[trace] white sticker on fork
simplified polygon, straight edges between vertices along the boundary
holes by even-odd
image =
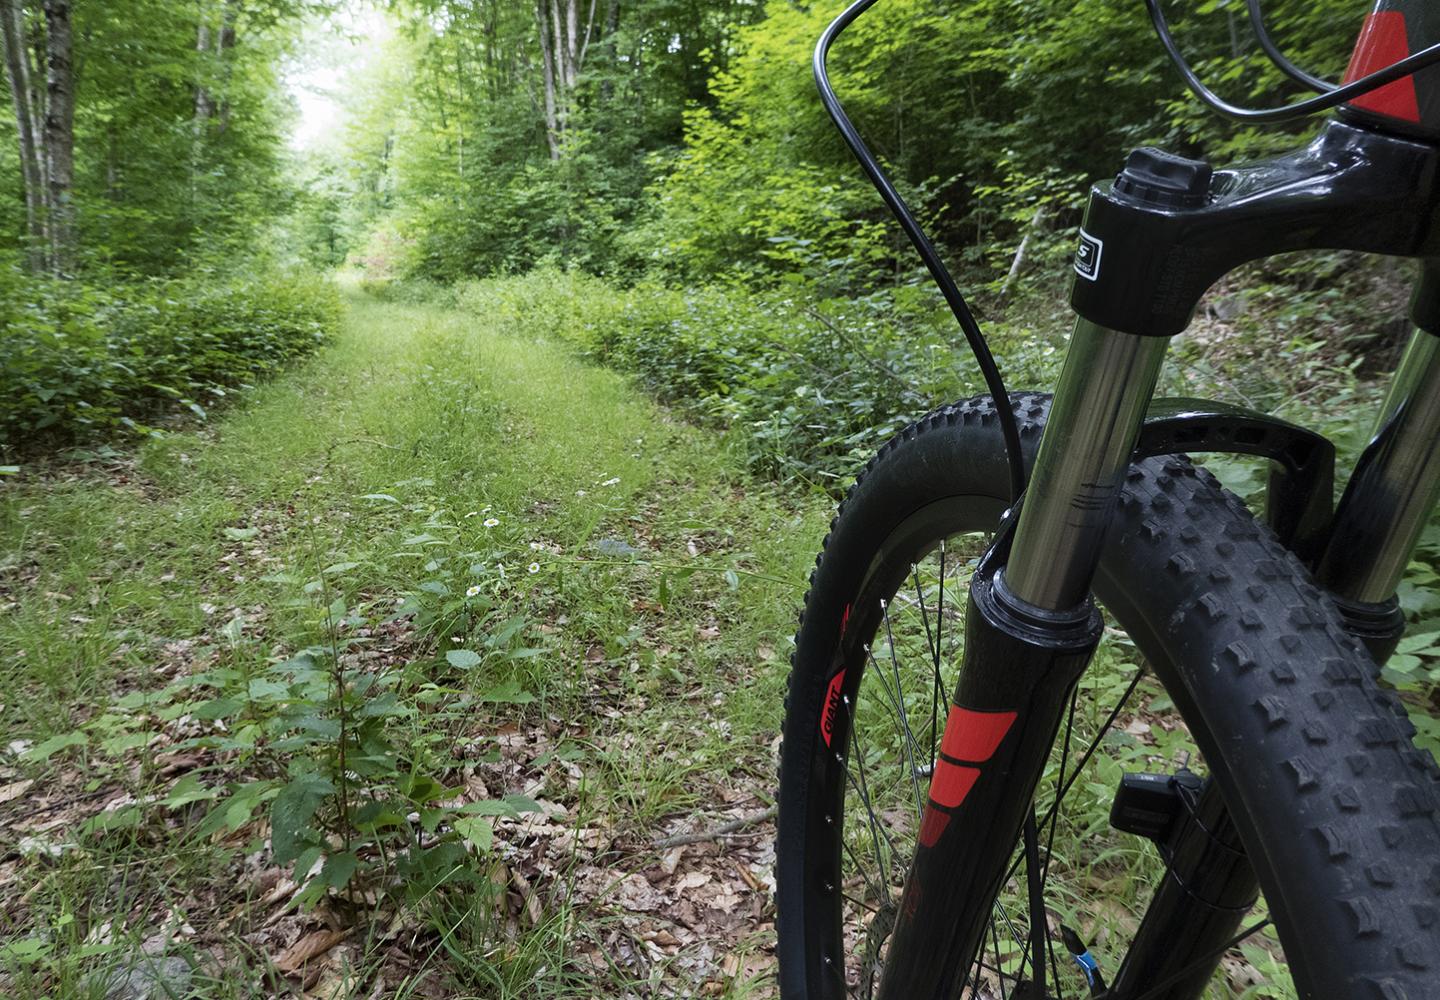
[[[1075,254],[1074,263],[1074,269],[1083,278],[1093,281],[1098,278],[1103,248],[1103,242],[1087,233],[1081,228],[1080,233],[1080,242]]]

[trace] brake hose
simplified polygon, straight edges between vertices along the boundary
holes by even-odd
[[[1001,374],[985,339],[968,305],[935,249],[903,199],[864,142],[836,96],[829,80],[826,62],[831,45],[850,24],[874,4],[877,0],[856,0],[827,27],[816,46],[813,62],[814,74],[823,104],[847,145],[922,259],[962,329],[981,371],[995,408],[1004,442],[1009,471],[1011,503],[1018,499],[1025,486],[1025,474],[1018,428]]]
[[[1164,48],[1189,88],[1200,100],[1221,114],[1247,123],[1262,124],[1283,122],[1331,109],[1440,62],[1440,44],[1432,45],[1389,66],[1352,82],[1328,90],[1315,97],[1277,108],[1265,109],[1251,109],[1229,104],[1207,88],[1193,71],[1182,55],[1171,33],[1158,0],[1145,0],[1152,22]],[[1283,71],[1288,62],[1278,64]]]
[[[1319,93],[1327,93],[1336,89],[1336,85],[1311,74],[1292,63],[1279,49],[1273,41],[1265,25],[1260,0],[1247,0],[1247,4],[1252,30],[1263,51],[1282,72],[1293,80]]]

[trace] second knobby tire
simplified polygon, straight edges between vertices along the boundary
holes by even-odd
[[[1094,589],[1111,617],[1132,639],[1177,707],[1224,796],[1260,882],[1300,996],[1341,1000],[1421,1000],[1440,997],[1440,777],[1432,757],[1412,746],[1413,729],[1396,697],[1379,687],[1376,665],[1343,630],[1337,611],[1302,567],[1236,497],[1182,457],[1143,461],[1132,468],[1117,507]],[[1006,504],[1006,464],[997,418],[987,397],[940,408],[900,433],[872,460],[840,506],[812,576],[792,663],[781,754],[777,852],[778,946],[782,995],[788,1000],[861,994],[885,959],[886,893],[899,891],[866,873],[845,879],[858,850],[832,829],[847,799],[875,806],[884,793],[851,765],[885,758],[884,743],[829,747],[826,720],[838,702],[836,663],[857,661],[877,694],[863,695],[855,670],[844,683],[847,711],[874,710],[899,737],[890,749],[905,759],[893,787],[903,807],[918,776],[932,774],[937,731],[930,703],[942,699],[940,677],[907,688],[894,653],[910,641],[923,659],[956,660],[957,617],[946,614],[948,575],[980,550],[953,550],[946,568],[944,537],[993,528]],[[884,864],[903,863],[904,843],[917,835],[907,808],[869,809],[855,846]],[[1048,411],[1048,398],[1039,394],[1012,395],[1028,463],[1033,459]],[[875,592],[876,569],[898,559],[916,566],[907,573]],[[892,617],[923,621],[914,639],[896,638]],[[1086,913],[1084,905],[1066,897],[1059,915]],[[979,967],[970,995],[986,997]],[[1003,972],[1005,950],[996,936],[995,964]],[[869,621],[858,636],[849,621]],[[869,612],[855,602],[883,602]]]

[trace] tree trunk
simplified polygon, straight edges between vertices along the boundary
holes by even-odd
[[[1019,275],[1024,264],[1029,246],[1033,237],[1038,231],[1046,216],[1046,209],[1044,205],[1037,207],[1013,259],[1011,267],[997,297],[1002,301],[1007,298]]]
[[[73,190],[73,125],[74,103],[70,0],[43,0],[46,28],[46,106],[44,120],[44,150],[47,167],[48,201],[51,242],[51,270],[57,276],[66,276],[72,273],[75,244]]]
[[[195,129],[198,134],[203,128],[203,124],[212,114],[211,98],[207,84],[208,73],[204,72],[210,48],[210,26],[203,18],[197,26],[195,50],[198,55],[197,64],[198,71],[194,99],[194,115]]]
[[[226,57],[227,52],[234,49],[237,40],[236,23],[238,12],[237,0],[225,0],[222,10],[220,30],[215,41],[215,52],[220,71],[220,102],[218,110],[219,120],[217,133],[223,135],[229,127],[231,104],[229,100],[229,93],[232,70],[232,60]]]
[[[555,66],[545,11],[545,0],[536,0],[536,14],[541,48],[544,85],[544,107],[546,138],[551,160],[555,161],[560,159],[559,134],[559,123],[557,112]]]
[[[613,97],[614,84],[613,77],[617,68],[617,54],[615,36],[618,28],[619,0],[608,0],[606,16],[604,45],[605,51],[605,75],[600,87],[602,103],[608,105]]]
[[[31,272],[40,272],[45,268],[44,205],[43,175],[37,140],[37,113],[33,106],[28,57],[20,0],[0,0],[0,30],[3,40],[6,76],[11,90],[16,121],[26,209],[27,258]]]
[[[553,31],[551,46],[553,56],[556,96],[557,123],[562,136],[568,125],[569,112],[568,81],[568,73],[566,65],[566,47],[560,9],[558,0],[549,0],[551,20]]]
[[[578,73],[579,52],[578,47],[578,0],[567,0],[566,7],[566,38],[565,45],[566,53],[565,66],[566,86],[567,90],[574,90]]]

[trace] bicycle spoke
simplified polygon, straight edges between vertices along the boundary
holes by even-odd
[[[1248,927],[1243,929],[1234,937],[1218,948],[1200,957],[1141,995],[1135,1000],[1151,1000],[1162,995],[1169,986],[1180,981],[1196,970],[1211,962],[1272,922],[1269,916]]]
[[[914,793],[916,816],[920,817],[923,812],[923,800],[919,786],[916,768],[915,742],[909,723],[904,701],[903,684],[889,614],[889,601],[882,601],[881,605],[890,651],[890,655],[895,681],[895,691],[905,743],[905,748],[909,758],[909,767],[911,782]]]
[[[1063,797],[1062,788],[1069,756],[1069,751],[1078,695],[1078,686],[1072,691],[1063,740],[1061,756],[1056,782],[1056,800],[1057,804]],[[1052,856],[1055,834],[1059,824],[1057,812],[1055,821],[1049,823],[1044,865],[1041,877],[1042,886],[1047,883]]]
[[[1081,757],[1054,801],[1047,810],[1045,818],[1039,823],[1042,829],[1056,818],[1059,806],[1094,754],[1098,749],[1104,737],[1126,704],[1146,672],[1142,665],[1131,679],[1124,693],[1103,724],[1085,752]],[[1018,856],[1008,869],[1005,878],[1007,882],[1018,869],[1020,859]]]
[[[845,783],[847,823],[841,835],[841,866],[849,873],[839,894],[848,940],[854,943],[846,969],[846,987],[856,999],[878,994],[916,841],[912,817],[924,821],[926,793],[947,719],[950,691],[963,647],[964,604],[946,601],[952,588],[963,587],[969,564],[943,543],[922,560],[907,564],[898,580],[899,590],[881,603],[863,652],[860,694],[839,701],[850,728]],[[1043,783],[1045,797],[1033,802],[986,925],[981,925],[979,946],[955,977],[952,995],[975,1000],[1014,1000],[1043,991],[1054,1000],[1070,1000],[1087,994],[1067,970],[1067,952],[1049,935],[1049,897],[1069,899],[1071,821],[1060,810],[1131,702],[1147,671],[1143,666],[1114,686],[1103,684],[1082,693],[1080,684],[1072,688]],[[1091,695],[1110,692],[1102,706]],[[925,701],[929,702],[929,731],[924,722]]]
[[[847,776],[859,795],[866,810],[867,819],[875,850],[876,866],[881,867],[886,854],[880,849],[881,832],[877,827],[876,819],[866,784],[864,769],[864,752],[852,714],[850,722],[850,729],[852,741],[852,759],[858,757],[861,763],[860,776],[857,780],[852,770],[847,765]],[[884,836],[887,846],[891,848],[888,856],[893,858],[893,845],[889,842],[888,832]],[[888,885],[888,865],[884,873],[887,880],[881,886]],[[880,896],[888,895],[888,891]]]
[[[927,647],[930,649],[933,669],[932,709],[929,738],[928,756],[933,762],[936,746],[939,708],[942,698],[942,683],[939,666],[940,662],[940,647],[932,631],[925,605],[923,588],[920,580],[917,565],[911,564],[911,570],[920,616],[925,629]],[[937,608],[937,627],[939,619],[938,615],[943,609]]]
[[[1022,835],[1026,868],[1026,879],[1029,908],[1030,930],[1029,946],[1032,951],[1031,967],[1036,996],[1045,997],[1045,965],[1044,946],[1048,938],[1042,885],[1040,881],[1038,834],[1033,803],[1024,823]]]

